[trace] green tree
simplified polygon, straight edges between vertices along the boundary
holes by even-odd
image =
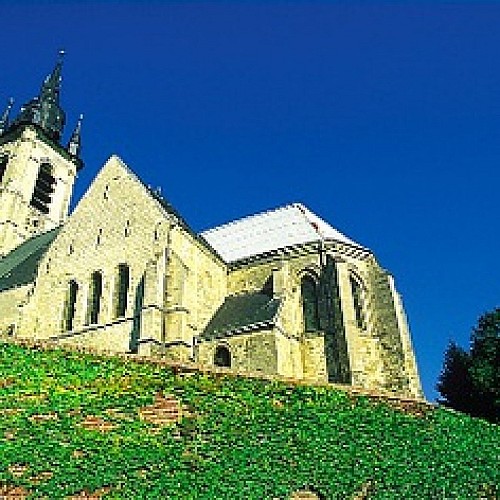
[[[453,408],[459,411],[466,412],[471,408],[473,393],[473,388],[470,373],[470,355],[453,341],[449,344],[445,353],[444,366],[440,376],[437,388],[443,397],[439,402],[445,405]]]
[[[438,381],[437,388],[443,398],[439,402],[447,406],[471,415],[484,418],[497,424],[500,420],[500,307],[486,313],[479,318],[477,325],[472,331],[470,352],[467,352],[452,341],[445,352],[444,365]]]

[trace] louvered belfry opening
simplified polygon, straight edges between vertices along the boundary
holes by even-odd
[[[41,164],[30,205],[37,209],[44,214],[48,214],[50,209],[50,205],[55,188],[56,180],[52,173],[52,168],[50,164],[45,162]]]
[[[5,155],[4,157],[0,157],[0,187],[2,183],[2,182],[6,169],[8,161],[8,159]]]

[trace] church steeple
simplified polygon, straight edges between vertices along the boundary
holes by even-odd
[[[9,114],[14,102],[13,98],[10,98],[8,102],[7,106],[4,112],[0,118],[0,135],[2,135],[8,127],[9,123]]]
[[[60,140],[63,130],[65,122],[65,114],[59,103],[59,99],[62,77],[62,59],[65,51],[60,51],[58,60],[51,74],[47,76],[42,85],[39,96],[34,98],[24,105],[14,123],[21,124],[25,123],[38,125],[47,135],[51,139],[57,142]]]
[[[67,146],[67,150],[72,156],[79,157],[81,148],[81,129],[83,118],[83,114],[80,114],[79,118]]]
[[[61,52],[53,70],[44,80],[37,96],[24,105],[13,121],[9,121],[10,102],[5,113],[0,114],[0,227],[0,257],[33,236],[46,232],[62,224],[68,216],[70,200],[77,173],[84,165],[79,157],[81,138],[81,118],[78,122],[68,144],[62,142],[62,135],[65,122],[65,114],[60,105],[62,62],[63,51]]]

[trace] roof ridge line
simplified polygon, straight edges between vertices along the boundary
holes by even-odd
[[[324,222],[320,217],[315,214],[304,205],[300,203],[297,203],[296,206],[304,219],[314,230],[318,235],[321,241],[325,241],[326,238],[316,222],[311,220],[307,215],[310,214],[316,215],[317,218]],[[331,227],[334,229],[336,228]]]
[[[112,160],[117,161],[120,165],[134,181],[138,183],[148,198],[152,199],[156,203],[164,217],[170,223],[177,223],[185,230],[196,240],[200,241],[200,243],[219,258],[222,262],[226,263],[225,259],[218,252],[200,233],[196,232],[180,213],[168,199],[149,185],[117,154],[113,153],[108,159],[104,165],[105,166]]]
[[[217,230],[228,227],[240,222],[249,220],[266,214],[275,212],[289,208],[294,207],[297,205],[303,205],[300,203],[292,202],[280,206],[244,216],[240,218],[221,224],[212,228],[207,229],[200,232],[201,235],[210,233]]]

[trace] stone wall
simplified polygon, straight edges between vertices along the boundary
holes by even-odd
[[[382,365],[382,370],[385,378],[384,385],[384,389],[393,390],[399,393],[403,393],[409,390],[409,380],[405,364],[403,349],[393,296],[390,289],[388,274],[373,261],[370,267],[371,299],[374,306],[373,323],[374,330],[373,335],[378,340],[379,354]]]
[[[0,334],[6,334],[13,335],[18,325],[23,306],[25,305],[29,298],[30,293],[34,286],[30,284],[4,291],[0,293]]]
[[[278,353],[279,345],[277,339],[278,333],[272,330],[263,330],[245,334],[240,334],[228,335],[223,338],[207,342],[200,343],[196,348],[196,358],[197,362],[203,365],[213,366],[215,353],[218,346],[226,346],[229,350],[231,354],[231,369],[243,371],[258,372],[269,375],[278,374]]]
[[[110,353],[123,353],[129,351],[132,334],[131,332],[134,327],[134,323],[132,319],[117,320],[109,324],[103,325],[94,325],[81,329],[78,333],[68,334],[63,334],[52,338],[64,345],[69,345],[98,350],[103,350]]]
[[[265,290],[282,299],[277,323],[288,346],[277,352],[290,351],[290,360],[282,365],[279,373],[333,382],[350,383],[370,388],[384,387],[389,390],[416,396],[422,395],[408,331],[399,297],[394,300],[387,274],[378,264],[370,252],[357,249],[338,243],[328,242],[323,245],[311,244],[285,252],[234,264],[229,274],[228,291],[235,294]],[[318,332],[305,332],[302,304],[301,281],[305,275],[313,276],[318,285],[320,326]],[[354,278],[359,285],[361,322],[356,312],[351,282]],[[294,340],[301,349],[291,349]]]
[[[402,346],[406,373],[408,378],[409,386],[408,394],[417,397],[423,397],[423,392],[419,375],[412,342],[409,329],[406,313],[405,313],[401,297],[396,289],[393,277],[389,275],[389,283],[395,307],[396,315]]]
[[[67,313],[69,282],[74,279],[78,286],[72,333],[90,332],[88,311],[92,292],[92,272],[99,272],[102,277],[102,290],[97,325],[106,326],[113,340],[107,340],[104,335],[85,333],[80,340],[94,346],[110,344],[121,350],[134,343],[138,346],[143,338],[161,342],[183,341],[190,345],[194,334],[205,325],[225,296],[225,266],[215,254],[196,238],[176,215],[169,212],[162,205],[118,158],[113,157],[105,165],[40,263],[35,294],[27,307],[19,329],[19,335],[46,338],[66,335],[64,320]],[[118,267],[121,263],[127,265],[129,270],[129,284],[124,318],[117,317]],[[124,337],[124,325],[116,326],[119,319],[127,321],[128,342]]]

